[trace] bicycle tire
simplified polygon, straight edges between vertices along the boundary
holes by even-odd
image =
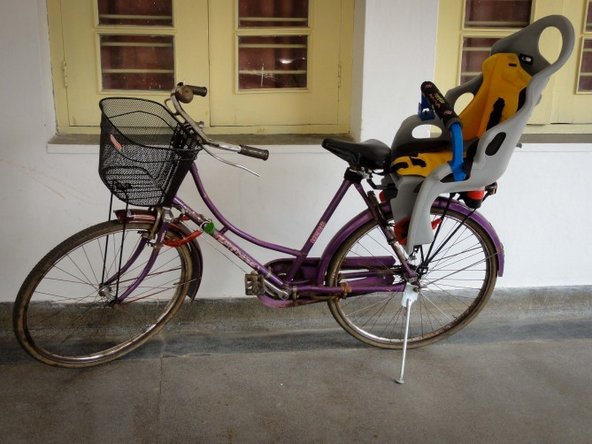
[[[455,333],[468,324],[484,307],[495,286],[498,268],[496,248],[486,231],[474,220],[450,208],[443,216],[443,208],[435,206],[431,209],[432,219],[441,218],[439,231],[431,246],[421,246],[418,257],[430,251],[434,258],[421,273],[421,290],[411,308],[408,348],[413,348],[428,345]],[[343,329],[358,340],[376,347],[388,349],[400,349],[403,345],[405,326],[405,309],[402,305],[402,293],[374,293],[348,297],[337,297],[327,301],[332,315]],[[387,244],[384,234],[373,219],[361,227],[349,236],[337,250],[329,265],[326,280],[327,285],[334,286],[347,283],[347,275],[353,271],[341,268],[345,258],[376,253],[382,255],[389,254],[395,258],[392,248]],[[396,264],[388,271],[393,277],[393,283],[404,281],[400,264]],[[420,259],[410,263],[418,271],[421,263]],[[388,220],[392,225],[392,214],[387,214]]]
[[[153,248],[144,246],[132,267],[122,273],[118,284],[114,283],[100,291],[104,275],[115,274],[121,256],[125,265],[143,235],[152,229],[152,223],[127,222],[124,233],[122,222],[109,221],[88,228],[72,236],[55,247],[32,270],[20,288],[13,310],[13,326],[17,339],[26,352],[36,359],[48,365],[75,368],[94,366],[114,360],[134,350],[162,329],[180,308],[191,287],[193,266],[192,261],[201,257],[191,253],[187,244],[174,248],[162,247],[156,262],[138,287],[122,303],[108,304],[119,284],[119,296],[141,272]],[[167,233],[168,238],[177,239],[183,235],[172,227]],[[120,242],[123,235],[126,242]],[[107,266],[103,267],[105,257]]]

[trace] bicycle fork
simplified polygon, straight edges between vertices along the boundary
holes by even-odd
[[[105,280],[104,276],[99,289],[99,294],[107,299],[107,305],[112,306],[123,303],[126,298],[134,291],[147,276],[155,263],[163,245],[163,241],[170,224],[173,219],[170,209],[160,208],[157,211],[157,216],[155,220],[151,220],[153,227],[141,240],[125,264],[122,264],[122,255],[125,238],[125,227],[128,216],[127,211],[121,212],[116,212],[117,217],[123,224],[122,236],[120,248],[120,256],[118,269],[113,275]],[[119,286],[121,278],[131,267],[135,262],[148,244],[152,245],[152,251],[142,271],[131,285],[120,295],[119,292]],[[111,287],[114,283],[116,286],[116,291],[113,295]],[[104,251],[107,252],[107,244]]]

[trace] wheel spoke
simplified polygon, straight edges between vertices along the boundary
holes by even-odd
[[[134,349],[159,330],[181,306],[190,284],[200,280],[201,276],[192,276],[192,262],[200,259],[191,253],[187,246],[163,249],[142,281],[122,303],[115,303],[115,285],[119,285],[120,294],[128,290],[142,274],[153,250],[149,246],[140,251],[142,235],[153,228],[150,224],[128,222],[122,243],[122,225],[113,220],[87,229],[66,240],[44,258],[31,273],[21,288],[16,303],[15,331],[19,340],[27,352],[43,362],[69,367],[81,367],[110,361]],[[118,277],[118,269],[122,264],[127,269]],[[183,234],[170,232],[172,238],[180,238]],[[101,284],[103,271],[107,280],[110,284]],[[133,264],[128,262],[139,252]]]
[[[486,233],[473,219],[456,211],[452,205],[444,216],[439,208],[434,208],[434,218],[440,218],[434,243],[428,249],[430,257],[424,257],[424,246],[419,249],[420,258],[410,264],[420,275],[420,289],[417,300],[412,306],[410,321],[410,346],[426,345],[463,327],[484,305],[495,285],[497,253]],[[401,348],[403,339],[406,309],[401,304],[404,295],[386,292],[345,298],[335,298],[329,302],[331,312],[342,327],[359,340],[382,348]],[[348,268],[352,261],[347,262],[347,258],[358,258],[357,263],[372,263],[371,259],[360,262],[359,258],[374,257],[387,253],[392,256],[393,252],[380,229],[373,222],[369,222],[351,235],[342,245],[333,259],[328,274],[328,285],[335,283],[348,284],[348,278],[363,276],[364,269]],[[384,267],[374,273],[393,274],[393,281],[404,282],[401,264],[396,267]]]

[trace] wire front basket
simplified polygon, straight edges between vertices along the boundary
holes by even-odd
[[[104,183],[114,195],[123,201],[135,206],[168,206],[176,194],[200,148],[198,141],[172,114],[166,107],[159,103],[142,99],[113,97],[101,100],[99,105],[102,113],[101,124],[99,175]]]

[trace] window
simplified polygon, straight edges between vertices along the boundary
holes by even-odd
[[[172,28],[173,24],[172,9],[172,0],[167,0],[156,2],[149,0],[120,0],[116,2],[107,0],[98,0],[98,23],[99,27],[122,26],[136,27],[138,31],[131,30],[131,34],[121,34],[112,32],[99,32],[101,82],[102,90],[147,90],[170,91],[174,86],[174,36],[159,33],[158,27]]]
[[[586,37],[583,41],[583,49],[582,49],[580,65],[578,87],[578,93],[588,93],[592,92],[592,39]]]
[[[532,4],[532,0],[503,1],[493,0],[466,0],[463,23],[460,82],[464,83],[480,73],[482,63],[487,57],[492,46],[499,38],[508,34],[508,29],[519,29],[529,24]],[[492,37],[483,37],[479,33],[491,33]]]
[[[288,0],[280,3],[256,0],[238,0],[238,76],[239,90],[275,88],[307,88],[307,72],[309,29],[309,6],[307,0]],[[275,28],[272,35],[266,34],[266,28]]]
[[[530,120],[527,132],[590,132],[592,128],[592,114],[587,111],[592,105],[592,33],[590,0],[546,2],[538,0],[446,0],[440,2],[436,65],[436,82],[444,91],[470,79],[479,73],[483,62],[495,41],[512,33],[538,18],[552,14],[563,14],[569,18],[581,43],[579,49],[577,43],[572,56],[568,62],[551,80],[543,94],[543,98]],[[542,53],[551,59],[558,53],[560,38],[559,33],[545,32],[540,43]]]
[[[98,131],[99,112],[97,103],[101,98],[116,95],[135,96],[162,102],[178,81],[208,86],[209,92],[207,98],[197,98],[188,108],[192,115],[204,121],[209,133],[310,133],[347,132],[349,128],[349,109],[353,0],[47,0],[49,19],[53,77],[58,129],[60,133],[92,133]]]
[[[308,133],[348,132],[349,108],[351,40],[353,17],[353,0],[216,0],[209,2],[210,23],[217,23],[210,30],[210,124],[216,131],[231,132],[236,128],[256,127],[263,121],[266,125],[263,132]]]
[[[592,93],[592,0],[589,0],[587,6],[587,10],[583,33],[584,37],[582,41],[582,45],[579,68],[579,76],[577,92],[580,93]]]

